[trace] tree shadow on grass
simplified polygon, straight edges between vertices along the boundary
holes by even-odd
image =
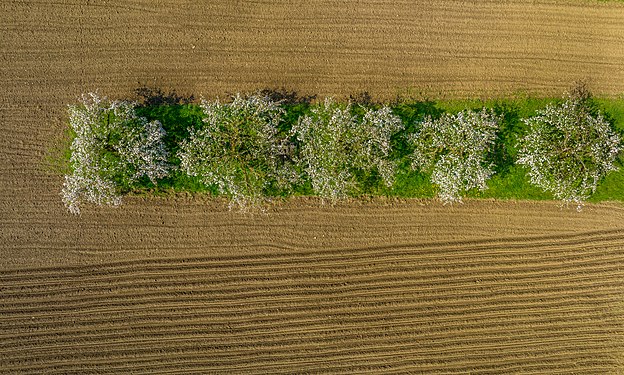
[[[519,109],[515,106],[509,103],[499,102],[494,105],[492,109],[497,116],[501,119],[497,136],[493,149],[488,157],[494,164],[494,170],[497,175],[505,175],[514,166],[517,155],[517,145],[520,138],[523,134],[525,129],[525,125],[522,121],[519,114]]]
[[[159,88],[143,86],[136,89],[135,92],[139,99],[139,104],[136,110],[137,114],[146,118],[150,121],[156,120],[160,121],[166,133],[164,140],[166,147],[170,153],[170,162],[175,164],[179,163],[177,156],[177,152],[182,141],[188,138],[190,134],[189,129],[197,129],[201,128],[203,117],[202,109],[195,102],[195,97],[192,95],[178,95],[175,90],[166,92]]]
[[[409,156],[413,152],[413,148],[408,139],[408,135],[416,133],[419,127],[419,123],[428,117],[439,118],[445,111],[437,107],[434,101],[427,100],[425,101],[398,103],[393,103],[391,107],[394,114],[400,118],[405,128],[401,131],[391,137],[392,151],[392,159],[403,159]]]
[[[257,92],[259,95],[268,97],[271,100],[279,103],[281,107],[285,110],[283,121],[278,126],[278,130],[284,135],[288,134],[293,125],[295,125],[300,118],[308,113],[313,101],[317,98],[317,94],[311,95],[303,95],[295,90],[290,90],[283,88],[265,88]]]

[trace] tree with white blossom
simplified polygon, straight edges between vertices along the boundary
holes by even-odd
[[[122,191],[144,176],[156,184],[157,180],[167,176],[170,166],[168,162],[168,153],[163,142],[165,131],[159,121],[150,121],[137,115],[135,111],[136,103],[124,101],[110,101],[105,97],[101,97],[96,93],[89,93],[82,96],[80,105],[72,105],[68,107],[70,125],[74,135],[70,148],[71,154],[70,160],[71,174],[65,176],[65,182],[61,193],[63,201],[70,211],[76,214],[80,213],[80,205],[84,201],[101,205],[106,204],[115,206],[120,204]]]
[[[445,203],[462,202],[462,195],[469,190],[476,188],[483,190],[487,189],[487,181],[494,173],[494,165],[486,160],[496,141],[500,119],[492,112],[484,109],[479,112],[465,110],[454,115],[446,114],[438,119],[426,118],[419,126],[418,131],[409,138],[414,148],[412,156],[412,168],[431,174],[431,182],[439,188],[438,197]]]
[[[526,135],[520,140],[517,163],[527,168],[531,183],[551,193],[566,204],[574,203],[580,211],[584,202],[596,191],[599,181],[611,171],[617,170],[615,163],[622,146],[620,137],[612,130],[610,125],[600,112],[592,114],[589,94],[572,95],[561,104],[548,106],[533,117],[523,120],[528,128]]]
[[[181,143],[178,155],[181,162],[181,169],[191,176],[199,177],[205,185],[216,187],[221,194],[228,196],[231,200],[231,205],[236,204],[242,209],[255,205],[267,196],[267,190],[273,185],[287,189],[297,176],[290,162],[292,150],[286,136],[280,136],[279,127],[284,111],[277,103],[262,95],[251,95],[244,97],[237,93],[230,103],[211,102],[204,100],[200,101],[204,117],[201,129],[189,129],[190,137]]]
[[[369,172],[376,170],[386,185],[392,186],[397,162],[390,160],[391,146],[391,137],[404,128],[400,119],[386,106],[378,110],[364,108],[365,113],[361,119],[353,115],[350,104],[345,106],[337,103],[331,98],[326,98],[324,102],[312,108],[311,114],[301,117],[291,130],[291,134],[297,139],[300,149],[299,166],[310,178],[314,191],[321,197],[333,199],[344,197],[356,189],[354,170]]]

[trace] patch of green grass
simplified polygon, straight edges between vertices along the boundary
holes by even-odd
[[[384,195],[408,198],[431,198],[435,197],[437,193],[437,189],[434,185],[430,183],[430,175],[417,171],[413,171],[407,168],[403,168],[398,172],[396,180],[391,189],[386,190]]]
[[[72,170],[70,163],[71,153],[71,149],[70,149],[72,141],[75,137],[75,133],[72,128],[68,126],[65,130],[52,144],[46,152],[43,158],[43,170],[60,175],[70,174]]]
[[[598,98],[593,100],[599,109],[601,109],[606,118],[613,124],[615,128],[619,133],[624,135],[624,96],[619,98],[606,99],[604,98]]]
[[[166,131],[166,135],[164,141],[167,148],[173,157],[171,161],[174,163],[180,163],[175,156],[178,151],[180,143],[189,136],[189,129],[198,129],[201,127],[203,115],[200,105],[190,104],[183,105],[177,104],[175,105],[163,105],[143,107],[137,108],[137,115],[146,117],[149,121],[158,120],[162,123],[163,127]]]
[[[471,191],[467,196],[475,198],[519,199],[528,200],[550,200],[554,199],[552,194],[544,192],[540,189],[530,184],[528,177],[522,167],[514,165],[507,170],[505,174],[495,174],[488,182],[488,189],[484,191]]]

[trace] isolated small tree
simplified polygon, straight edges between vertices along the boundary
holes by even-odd
[[[431,182],[439,187],[438,197],[445,203],[461,202],[463,193],[475,188],[482,190],[487,189],[487,181],[494,173],[492,164],[486,160],[495,142],[500,119],[492,112],[484,109],[479,112],[468,110],[460,112],[455,115],[447,114],[435,120],[430,117],[421,123],[418,132],[410,137],[410,141],[414,147],[414,152],[412,156],[412,168],[431,174]]]
[[[574,203],[580,211],[583,204],[595,191],[599,182],[607,173],[616,169],[615,162],[622,147],[620,138],[611,128],[600,112],[595,115],[591,114],[590,96],[584,91],[579,94],[573,94],[560,105],[549,105],[535,116],[527,119],[523,119],[528,128],[527,134],[520,140],[517,163],[527,168],[531,183],[551,193],[566,204]]]
[[[314,190],[321,197],[335,199],[347,196],[355,187],[354,170],[369,172],[376,169],[386,184],[393,185],[396,163],[390,160],[391,145],[390,137],[404,127],[401,121],[387,106],[377,110],[366,109],[362,118],[352,115],[350,104],[345,106],[338,104],[331,98],[326,98],[324,102],[312,108],[311,114],[301,117],[290,133],[295,136],[300,146],[299,166],[306,172],[310,179]]]
[[[267,190],[273,182],[286,189],[297,177],[290,161],[291,148],[285,136],[280,138],[278,128],[284,112],[277,103],[264,96],[252,95],[244,97],[237,93],[231,103],[222,104],[218,101],[210,102],[202,99],[201,106],[204,116],[202,129],[189,129],[190,136],[180,144],[179,157],[181,161],[181,167],[188,175],[200,177],[202,182],[208,186],[215,186],[220,193],[230,197],[232,204],[236,204],[242,209],[256,204],[267,195]]]
[[[61,193],[63,201],[70,211],[76,214],[80,213],[80,205],[82,201],[98,204],[120,205],[121,201],[121,192],[145,175],[156,185],[157,180],[166,176],[169,170],[168,153],[163,142],[165,132],[158,120],[150,122],[145,118],[137,116],[135,112],[135,103],[123,101],[111,101],[94,93],[90,93],[82,96],[80,105],[72,105],[68,107],[70,124],[74,137],[70,147],[71,155],[70,160],[71,174],[65,176],[65,182]]]

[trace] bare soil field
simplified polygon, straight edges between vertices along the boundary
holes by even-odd
[[[341,203],[333,207],[312,199],[295,199],[269,207],[267,212],[244,215],[228,211],[225,203],[201,198],[128,198],[120,209],[88,207],[79,218],[67,214],[58,194],[63,178],[47,170],[43,158],[63,133],[66,106],[84,91],[96,89],[115,98],[128,97],[143,83],[212,97],[239,90],[281,85],[303,92],[344,96],[366,88],[376,97],[391,97],[399,92],[441,96],[510,95],[519,90],[543,94],[558,94],[576,78],[587,78],[597,94],[612,95],[624,92],[624,6],[619,2],[509,1],[458,2],[364,1],[353,2],[235,1],[8,1],[0,2],[0,362],[0,373],[319,373],[389,372],[404,373],[622,373],[624,350],[624,205],[616,204],[588,205],[582,213],[558,208],[554,202],[471,201],[451,207],[428,201],[379,199]]]
[[[380,371],[434,373],[616,373],[621,370],[624,275],[624,208],[620,205],[591,205],[582,214],[558,208],[552,203],[470,201],[460,207],[443,207],[435,202],[371,201],[325,207],[313,200],[295,200],[273,207],[266,214],[243,215],[228,211],[226,204],[183,199],[132,200],[120,209],[87,210],[80,219],[27,207],[24,218],[4,219],[0,282],[0,366],[5,373],[224,373],[347,373]]]

